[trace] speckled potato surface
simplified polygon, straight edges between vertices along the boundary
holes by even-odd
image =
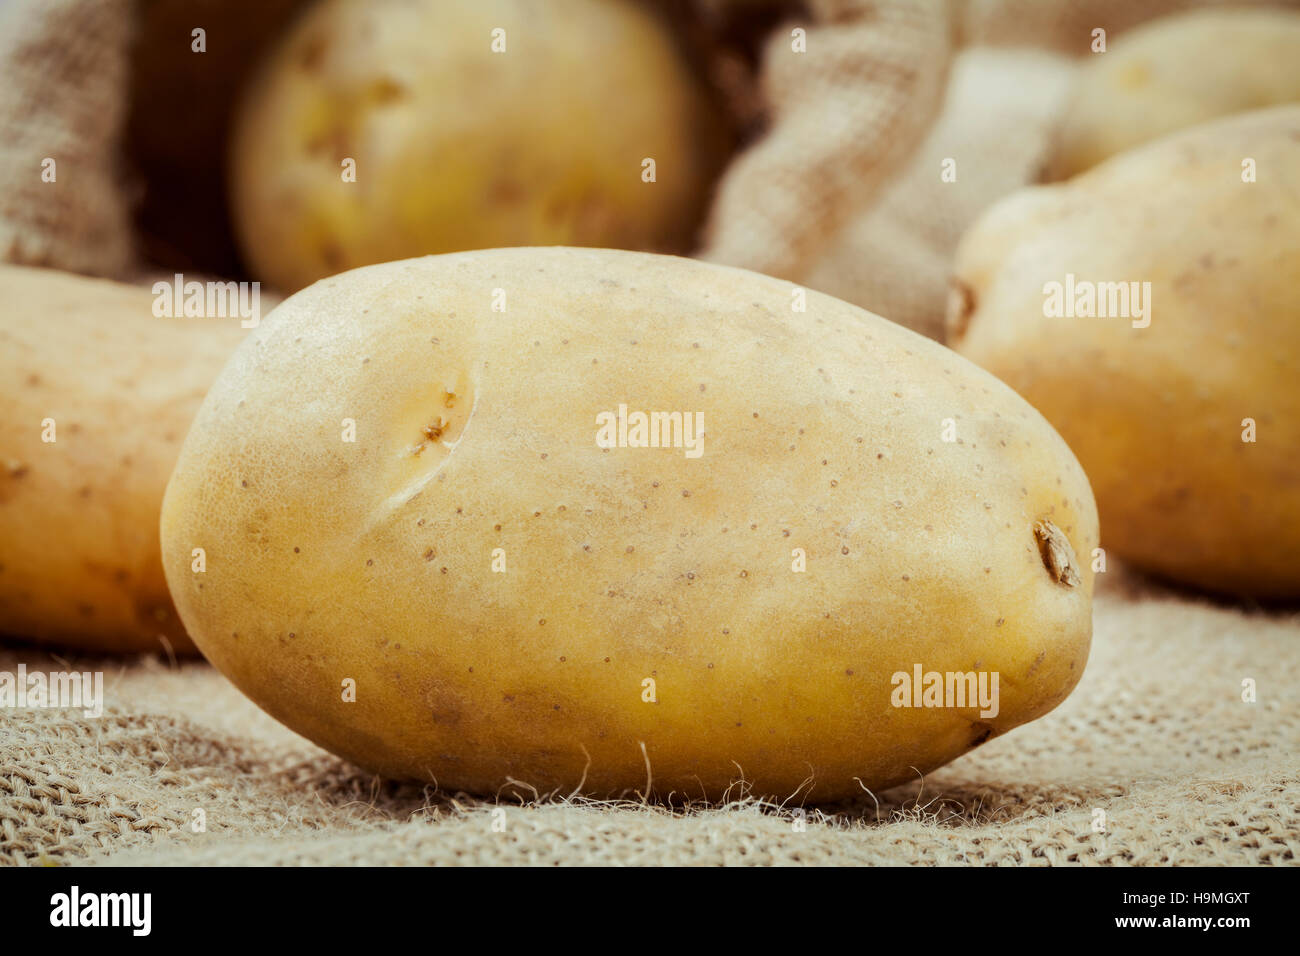
[[[792,286],[758,274],[653,254],[556,248],[491,250],[381,264],[323,280],[285,301],[242,346],[210,392],[189,434],[163,504],[162,535],[168,580],[182,616],[206,656],[267,712],[313,740],[371,770],[491,794],[509,780],[603,795],[646,788],[648,766],[654,792],[718,796],[741,775],[760,793],[832,798],[900,783],[1056,706],[1081,676],[1090,640],[1095,506],[1079,464],[1041,416],[996,380],[938,344],[840,301],[809,292],[806,312],[792,312]],[[892,707],[891,674],[924,670],[1000,673],[999,710]],[[618,408],[703,414],[705,440],[698,458],[676,447],[598,447],[597,417]],[[195,547],[207,552],[206,572],[190,568]]]
[[[1242,114],[1188,130],[1113,159],[1068,183],[1022,191],[992,207],[961,241],[955,267],[957,289],[948,340],[952,346],[1011,385],[1054,424],[1081,460],[1097,495],[1106,549],[1162,576],[1217,592],[1268,598],[1300,596],[1300,236],[1300,105]],[[1064,282],[1068,273],[1086,282],[1150,282],[1149,326],[1141,329],[1126,317],[1045,317],[1045,284]],[[1255,160],[1257,182],[1242,182],[1244,158]],[[1254,422],[1255,441],[1243,441],[1248,419]]]
[[[1090,55],[1067,107],[1045,175],[1048,180],[1068,179],[1112,156],[1178,130],[1235,113],[1300,101],[1300,10],[1278,8],[1199,9],[1156,19],[1116,38],[1107,53]]]
[[[290,292],[327,275],[363,265],[411,256],[498,246],[562,244],[686,252],[727,146],[721,119],[675,45],[669,30],[645,7],[629,0],[379,0],[322,0],[294,25],[250,82],[234,124],[230,169],[234,222],[247,263],[255,275]],[[643,160],[655,160],[655,182],[642,181]],[[355,161],[355,182],[344,182],[342,162]]]
[[[109,651],[173,650],[195,652],[179,622],[163,577],[157,529],[163,492],[187,428],[207,388],[244,333],[236,320],[154,317],[151,290],[40,269],[0,266],[0,473],[0,633],[90,650]]]

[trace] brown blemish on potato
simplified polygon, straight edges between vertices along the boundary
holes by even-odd
[[[950,278],[945,320],[946,340],[948,344],[957,343],[963,338],[967,331],[976,306],[976,297],[973,289],[967,283],[954,276]]]
[[[381,105],[390,105],[404,99],[408,96],[408,91],[402,84],[389,77],[383,77],[371,84],[368,92],[369,98],[372,102]]]
[[[1046,652],[1044,651],[1039,653],[1026,673],[1026,679],[1032,676],[1044,661],[1045,660]]]
[[[340,246],[336,242],[328,241],[321,245],[320,250],[320,255],[321,259],[331,271],[341,271],[343,264],[343,252]]]
[[[1077,568],[1077,559],[1068,539],[1062,531],[1050,521],[1043,520],[1035,523],[1034,532],[1040,556],[1045,567],[1056,582],[1071,588],[1079,586],[1081,580]]]
[[[299,61],[303,70],[312,71],[319,69],[323,62],[328,44],[326,36],[322,34],[318,34],[309,38],[304,47]]]
[[[505,178],[500,178],[493,181],[487,191],[487,195],[490,203],[496,205],[512,205],[523,201],[526,197],[527,193],[523,185],[511,179]]]

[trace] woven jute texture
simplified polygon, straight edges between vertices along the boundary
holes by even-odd
[[[120,0],[26,0],[0,5],[0,254],[9,262],[108,276],[123,275],[135,258],[127,194],[119,163],[121,125],[126,111],[127,60],[130,31],[129,8]]]
[[[942,341],[952,257],[960,237],[991,202],[1035,180],[1052,140],[1052,122],[1068,92],[1077,68],[1072,57],[1048,51],[979,47],[961,52],[954,60],[952,78],[940,116],[914,156],[897,173],[875,201],[831,240],[803,279],[807,285],[859,305]],[[948,162],[949,177],[940,176]]]
[[[792,23],[774,31],[765,50],[762,82],[772,124],[764,138],[732,162],[720,186],[711,215],[704,258],[791,279],[799,279],[824,248],[826,237],[835,234],[912,152],[932,122],[941,101],[952,51],[954,24],[946,0],[816,0],[808,6],[813,17],[803,26]]]
[[[953,7],[965,46],[953,56],[947,88],[935,118],[911,152],[880,182],[860,181],[855,192],[838,198],[842,211],[835,232],[821,234],[807,259],[784,275],[941,340],[953,253],[962,235],[992,202],[1038,180],[1052,148],[1056,121],[1069,95],[1076,70],[1089,56],[1093,28],[1106,29],[1108,46],[1123,43],[1123,31],[1144,19],[1197,7],[1245,5],[1161,0],[1139,3],[1096,0],[1062,3],[1033,0],[973,0]],[[746,252],[721,256],[744,265]],[[1278,0],[1272,5],[1300,7],[1296,0]],[[940,177],[946,163],[951,163],[949,178]]]
[[[767,41],[761,78],[772,122],[764,137],[730,165],[715,199],[701,257],[807,283],[932,335],[937,327],[931,303],[942,296],[955,241],[981,208],[1035,178],[1055,106],[1065,90],[1061,66],[1041,60],[1009,58],[1006,72],[978,63],[948,83],[955,59],[962,48],[1029,49],[1055,53],[1060,60],[1089,54],[1093,29],[1105,29],[1108,41],[1146,19],[1195,7],[1245,5],[1251,0],[954,0],[811,0],[806,18],[793,17]],[[936,195],[940,157],[962,157],[961,189]],[[791,30],[805,28],[805,52],[795,52]],[[903,314],[893,312],[900,298],[886,283],[906,289]]]
[[[0,860],[10,864],[782,864],[1296,864],[1300,856],[1300,619],[1293,613],[1250,611],[1179,595],[1112,570],[1100,576],[1092,657],[1078,689],[1057,709],[909,785],[844,806],[801,807],[795,802],[736,800],[724,805],[678,807],[544,800],[514,790],[484,800],[382,782],[316,748],[266,717],[206,664],[49,656],[12,647],[0,653],[0,669],[103,669],[108,706],[100,719],[76,711],[20,710],[0,715]],[[1244,680],[1256,681],[1256,702],[1242,701]],[[195,810],[202,810],[206,832],[194,832]]]

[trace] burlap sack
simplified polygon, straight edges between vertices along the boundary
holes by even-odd
[[[861,2],[812,4],[835,43],[810,32],[809,44],[825,42],[830,49],[815,62],[790,55],[788,30],[775,32],[769,44],[763,77],[772,99],[773,126],[766,136],[728,170],[711,215],[703,258],[767,272],[845,299],[934,338],[941,338],[951,260],[958,240],[979,214],[998,198],[1036,180],[1052,141],[1053,127],[1080,57],[1089,56],[1093,29],[1106,29],[1107,41],[1146,19],[1195,7],[1260,5],[1253,0],[951,0],[950,4]],[[956,182],[940,180],[941,162],[956,160]],[[1300,6],[1297,0],[1268,0],[1264,5]],[[946,89],[933,84],[951,73]],[[840,41],[853,45],[852,54],[839,49]]]
[[[723,806],[677,808],[533,798],[522,789],[473,798],[384,783],[319,750],[268,718],[206,664],[57,656],[15,645],[0,650],[0,669],[103,670],[109,705],[104,717],[31,709],[0,713],[0,860],[16,865],[61,862],[176,864],[381,863],[1025,863],[1295,863],[1300,849],[1300,699],[1300,622],[1294,612],[1249,610],[1166,590],[1112,568],[1099,579],[1093,655],[1080,686],[1061,707],[914,783],[840,807],[803,808],[742,798]],[[947,259],[958,234],[986,203],[1032,177],[1073,64],[1097,24],[1116,32],[1153,13],[1191,4],[1173,2],[977,0],[965,4],[920,0],[824,0],[770,34],[760,79],[770,110],[770,129],[728,170],[705,234],[704,255],[826,288],[920,327],[933,327],[945,293]],[[149,267],[134,236],[120,167],[128,0],[10,0],[0,21],[0,196],[0,249],[8,260],[125,277]],[[958,159],[958,188],[940,191],[938,160]],[[60,154],[58,186],[39,180],[42,157]],[[806,29],[807,54],[790,48],[795,26]],[[701,0],[704,7],[761,4],[762,0]],[[961,46],[1035,46],[1011,54]],[[1248,679],[1259,686],[1254,703],[1242,699]]]
[[[1051,142],[1052,121],[1069,89],[1077,67],[1071,57],[1047,51],[977,47],[961,53],[954,59],[952,81],[940,116],[919,149],[863,213],[853,218],[838,236],[833,237],[802,279],[808,286],[857,304],[942,341],[951,259],[962,233],[993,200],[1033,181]],[[941,180],[940,170],[947,159],[953,161],[956,181]]]
[[[1094,27],[1114,33],[1161,13],[1207,4],[1248,4],[1257,0],[1070,0],[808,0],[805,6],[789,0],[696,0],[694,8],[706,25],[725,11],[733,22],[773,8],[792,12],[767,38],[755,84],[766,107],[767,127],[755,143],[735,158],[719,186],[701,241],[700,257],[792,279],[853,287],[892,270],[857,252],[871,254],[887,233],[900,245],[939,242],[934,254],[945,256],[976,210],[1029,178],[1022,163],[1007,172],[980,173],[980,147],[1001,143],[1019,155],[1039,149],[1059,82],[1002,87],[1014,101],[1023,92],[1029,113],[1017,124],[1002,113],[997,132],[970,120],[999,110],[957,111],[951,98],[944,122],[934,123],[947,90],[950,65],[961,47],[1020,45],[1072,55],[1086,54]],[[138,277],[148,266],[146,252],[160,252],[192,269],[234,267],[233,257],[216,252],[197,262],[169,236],[145,232],[154,249],[143,250],[129,212],[146,187],[158,195],[141,220],[148,228],[149,210],[200,192],[182,232],[201,248],[205,234],[229,232],[221,214],[220,137],[242,74],[304,0],[267,0],[231,11],[213,0],[12,0],[0,9],[0,131],[0,247],[6,260],[117,278]],[[204,98],[200,110],[176,99],[189,87],[166,83],[191,22],[229,33],[205,54],[205,67],[186,74]],[[965,147],[973,152],[960,216],[946,210],[947,201],[903,189],[932,182],[934,149],[949,156]],[[127,183],[124,159],[143,141],[150,155],[164,154],[147,183]],[[899,231],[896,213],[843,237],[844,227],[870,216],[879,203],[909,209],[916,226]],[[191,167],[201,184],[169,181],[167,165]],[[63,178],[48,184],[39,175],[47,157],[64,164]],[[139,55],[135,42],[153,42],[166,36],[169,55]],[[902,284],[918,285],[907,272],[894,273]],[[872,308],[871,294],[853,300]],[[829,255],[833,264],[814,272]],[[667,5],[680,18],[682,5]]]
[[[129,215],[130,196],[124,185],[120,160],[121,127],[126,112],[127,64],[130,29],[124,3],[113,0],[50,0],[0,4],[0,251],[5,261],[105,276],[122,276],[135,261],[135,245]]]

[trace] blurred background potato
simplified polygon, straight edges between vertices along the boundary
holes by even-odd
[[[177,616],[163,576],[157,527],[163,492],[193,416],[212,381],[244,334],[237,320],[160,318],[153,315],[154,297],[148,289],[38,269],[0,265],[0,441],[0,632],[88,650],[196,652]]]
[[[292,27],[248,86],[234,122],[230,177],[236,231],[253,275],[290,292],[333,273],[378,262],[466,249],[532,245],[577,245],[687,252],[724,153],[722,121],[660,20],[630,0],[552,0],[543,5],[520,0],[322,0]],[[654,161],[653,183],[641,180],[645,159]],[[355,164],[355,182],[345,181],[342,165]]]
[[[1105,54],[1091,56],[1078,79],[1064,114],[1046,171],[1047,180],[1067,179],[1116,154],[1176,130],[1230,114],[1300,100],[1300,10],[1266,7],[1238,9],[1200,9],[1159,18],[1119,36]]]
[[[1021,190],[990,208],[964,238],[957,254],[954,306],[948,336],[950,345],[1018,390],[1054,424],[1082,461],[1098,500],[1104,546],[1141,568],[1209,591],[1260,598],[1300,598],[1300,213],[1300,104],[1240,114],[1187,129],[1111,159],[1067,183]],[[1143,317],[1045,314],[1046,285],[1065,282],[1069,274],[1086,283],[1150,283]],[[1258,180],[1246,181],[1245,156],[1257,163]],[[1244,441],[1250,419],[1255,440]]]

